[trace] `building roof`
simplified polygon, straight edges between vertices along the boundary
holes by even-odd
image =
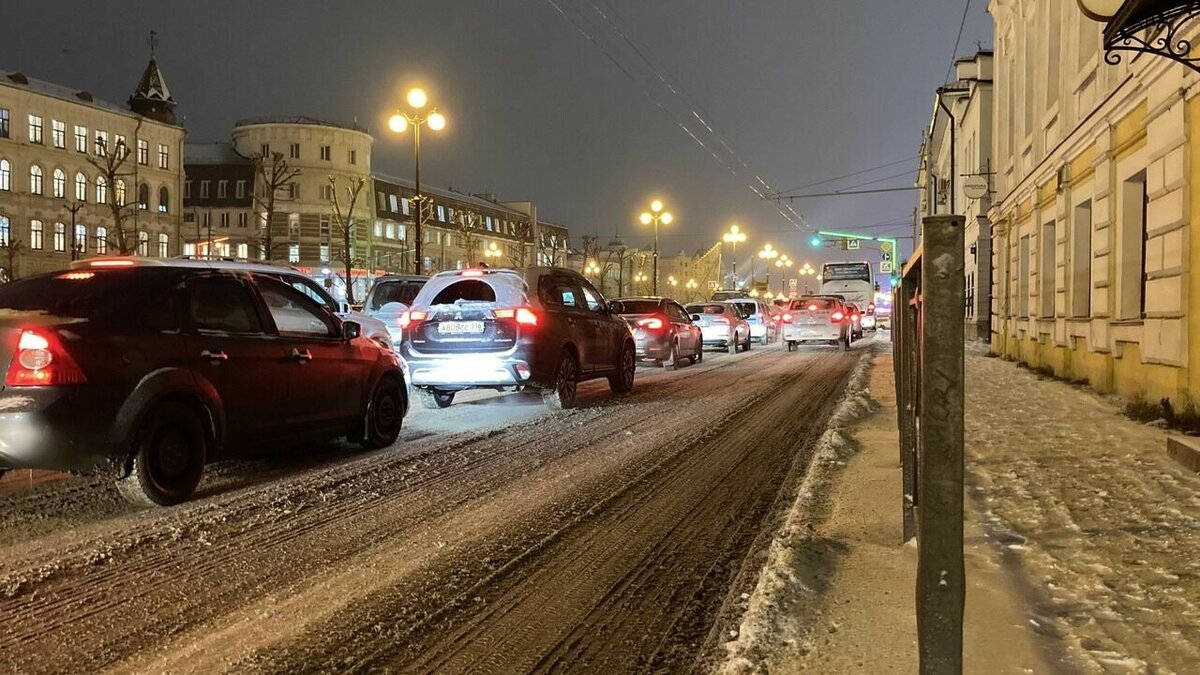
[[[131,98],[170,103],[174,103],[161,71],[154,56],[151,56],[146,68]]]
[[[309,125],[344,129],[369,134],[369,129],[359,125],[355,122],[349,123],[331,121],[301,115],[297,116],[268,116],[242,119],[235,122],[235,127],[270,124]]]
[[[79,90],[66,86],[30,77],[18,71],[0,71],[0,85],[22,88],[40,94],[79,104],[102,109],[132,117],[136,116],[127,108],[105,100],[97,98],[85,90]]]
[[[505,212],[520,217],[528,218],[527,214],[482,197],[463,193],[450,189],[445,189],[423,184],[421,189],[422,193],[473,205],[482,208]],[[372,173],[373,180],[400,186],[415,192],[415,182],[408,179],[396,177],[378,173]]]
[[[203,143],[184,143],[184,164],[247,164],[249,159],[238,154],[230,142],[207,142]]]

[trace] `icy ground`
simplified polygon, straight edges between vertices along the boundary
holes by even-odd
[[[1176,464],[1165,453],[1166,433],[1128,420],[1108,401],[1091,392],[1038,376],[1003,360],[967,354],[966,422],[968,499],[981,510],[984,527],[1014,567],[1031,606],[1028,620],[1033,629],[1061,640],[1070,658],[1086,672],[1200,673],[1200,477]]]

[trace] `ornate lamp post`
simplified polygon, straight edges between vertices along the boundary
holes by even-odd
[[[802,268],[799,269],[798,272],[804,280],[804,293],[806,294],[810,293],[808,278],[816,274],[814,270],[809,263],[805,263]]]
[[[495,242],[490,242],[483,252],[483,256],[488,264],[489,266],[498,261],[498,260],[503,254],[503,253]]]
[[[787,274],[785,269],[790,269],[794,262],[786,255],[782,255],[775,263],[781,270],[781,290],[779,296],[783,298],[786,294],[786,290]]]
[[[659,258],[658,237],[659,224],[669,225],[673,219],[673,215],[665,211],[661,201],[656,199],[650,204],[650,211],[642,213],[640,217],[642,224],[647,225],[653,224],[654,228],[653,249],[653,294],[658,295],[658,262]]]
[[[766,283],[769,290],[770,285],[770,268],[771,262],[779,257],[779,253],[769,242],[765,244],[763,249],[759,251],[758,256],[766,262]]]
[[[398,110],[389,120],[389,128],[396,133],[403,133],[410,125],[413,129],[415,170],[415,197],[416,207],[414,231],[415,243],[415,254],[414,273],[423,274],[422,237],[422,212],[423,196],[421,192],[420,169],[420,128],[427,125],[432,131],[440,131],[446,127],[446,118],[435,108],[430,109],[428,113],[421,112],[428,102],[428,97],[423,89],[415,88],[408,92],[406,99],[412,110],[408,112]]]
[[[693,300],[699,285],[694,279],[690,279],[686,282],[685,286],[688,290],[688,295],[689,301]]]
[[[747,237],[745,232],[741,230],[739,225],[733,224],[728,232],[723,235],[723,241],[732,245],[732,272],[734,288],[738,288],[738,281],[736,275],[736,247],[738,243],[745,242]]]
[[[639,271],[638,273],[634,275],[633,279],[639,292],[644,292],[644,283],[650,278],[643,273]]]
[[[1103,36],[1104,60],[1111,65],[1117,65],[1123,60],[1120,51],[1143,52],[1172,59],[1200,73],[1200,54],[1193,53],[1192,43],[1188,36],[1191,32],[1191,21],[1200,17],[1200,0],[1078,0],[1079,7],[1086,16],[1105,25]]]
[[[596,276],[600,273],[601,269],[595,260],[588,260],[585,266],[584,271],[584,275]]]

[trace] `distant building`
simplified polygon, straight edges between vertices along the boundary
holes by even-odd
[[[105,101],[86,91],[31,78],[20,72],[0,72],[0,278],[25,276],[64,268],[74,259],[117,252],[118,241],[124,240],[134,253],[155,258],[179,255],[184,129],[175,124],[175,103],[156,60],[152,56],[126,107]],[[121,199],[124,238],[115,229],[111,203]],[[120,157],[111,186],[102,171],[108,156]]]

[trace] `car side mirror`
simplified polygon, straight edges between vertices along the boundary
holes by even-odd
[[[693,314],[689,317],[693,323],[701,321],[700,320],[700,315],[698,314]]]
[[[342,323],[342,335],[344,340],[352,340],[358,338],[361,334],[361,325],[354,321],[346,321]]]

